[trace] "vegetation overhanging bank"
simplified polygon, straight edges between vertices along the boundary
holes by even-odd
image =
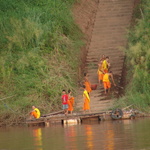
[[[136,24],[131,29],[129,32],[128,41],[128,47],[126,51],[126,58],[127,56],[126,62],[128,73],[127,80],[128,84],[126,89],[125,96],[120,99],[119,101],[119,105],[124,106],[133,104],[134,108],[138,109],[143,111],[150,112],[150,35],[150,9],[149,11],[150,5],[149,0],[141,0],[140,5],[136,8],[135,15],[135,22]]]
[[[0,35],[1,33],[0,42],[0,96],[1,100],[0,111],[0,122],[9,121],[14,121],[19,122],[19,119],[27,116],[32,105],[38,106],[42,113],[48,112],[59,109],[61,105],[60,102],[60,94],[63,89],[69,89],[73,90],[76,86],[77,76],[77,69],[80,63],[79,56],[79,52],[80,48],[83,44],[81,39],[82,35],[81,31],[75,23],[73,19],[71,10],[75,0],[64,1],[60,0],[55,1],[53,0],[34,0],[36,1],[24,0],[20,1],[14,0],[6,0],[1,2],[0,9]]]

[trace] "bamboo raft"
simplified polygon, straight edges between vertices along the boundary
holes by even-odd
[[[137,114],[133,111],[123,111],[119,109],[118,111],[117,109],[114,111],[110,111],[100,112],[84,114],[85,113],[80,113],[68,114],[67,116],[63,114],[63,111],[56,112],[48,114],[42,116],[38,119],[34,119],[26,120],[26,124],[29,126],[49,126],[53,124],[76,124],[87,123],[95,121],[99,121],[112,120],[116,120],[121,119],[119,120],[126,119],[135,119],[135,118]]]

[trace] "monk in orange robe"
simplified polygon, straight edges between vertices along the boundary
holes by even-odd
[[[92,90],[91,87],[91,85],[88,79],[88,76],[85,72],[84,75],[84,84],[86,88],[86,90],[88,93],[89,95]]]
[[[102,67],[105,73],[108,73],[109,68],[110,68],[109,58],[108,55],[105,59],[104,61],[103,59],[102,66]]]
[[[110,71],[109,73],[105,73],[103,77],[103,82],[105,94],[107,94],[108,91],[109,93],[111,86],[110,77],[113,82],[114,86],[116,86],[115,82],[114,81],[112,72]]]
[[[100,63],[98,65],[98,71],[97,72],[98,76],[98,80],[99,84],[102,84],[103,80],[104,73],[102,65],[102,61],[100,61]]]
[[[71,114],[73,113],[71,112],[75,109],[73,108],[74,106],[74,97],[70,94],[72,93],[71,90],[68,90],[68,110],[70,113]]]
[[[85,86],[84,84],[83,87],[84,88],[83,97],[84,101],[83,108],[84,111],[89,110],[90,113],[90,98]]]
[[[40,118],[40,110],[34,106],[32,106],[32,111],[30,113],[30,119],[32,118],[31,115],[32,116],[37,119]]]

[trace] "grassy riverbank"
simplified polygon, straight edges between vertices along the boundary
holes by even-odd
[[[73,5],[75,0],[64,1],[60,0],[34,0],[36,1],[24,0],[19,1],[15,0],[7,0],[1,1],[0,10],[0,35],[1,33],[0,42],[0,98],[11,96],[14,96],[0,101],[0,120],[14,120],[19,117],[26,117],[32,105],[36,105],[44,113],[59,109],[61,105],[60,101],[60,97],[62,89],[70,89],[74,90],[76,86],[77,76],[77,69],[80,62],[79,59],[79,50],[82,44],[81,39],[82,35],[78,27],[74,22],[71,11]]]
[[[128,71],[127,81],[128,83],[125,94],[125,96],[119,100],[120,104],[118,104],[124,106],[132,104],[135,108],[140,110],[149,112],[150,110],[150,12],[150,5],[149,0],[141,0],[141,4],[138,7],[135,14],[136,20],[135,19],[136,25],[130,30],[128,40],[129,42],[128,47],[126,51],[126,55],[127,59],[126,60]]]

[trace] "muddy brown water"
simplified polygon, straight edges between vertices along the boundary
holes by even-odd
[[[103,122],[77,125],[69,125],[63,126],[59,125],[48,127],[29,127],[31,128],[26,127],[0,128],[0,150],[150,150],[150,130],[149,132],[150,125],[150,118],[145,119],[116,121],[107,121]]]

